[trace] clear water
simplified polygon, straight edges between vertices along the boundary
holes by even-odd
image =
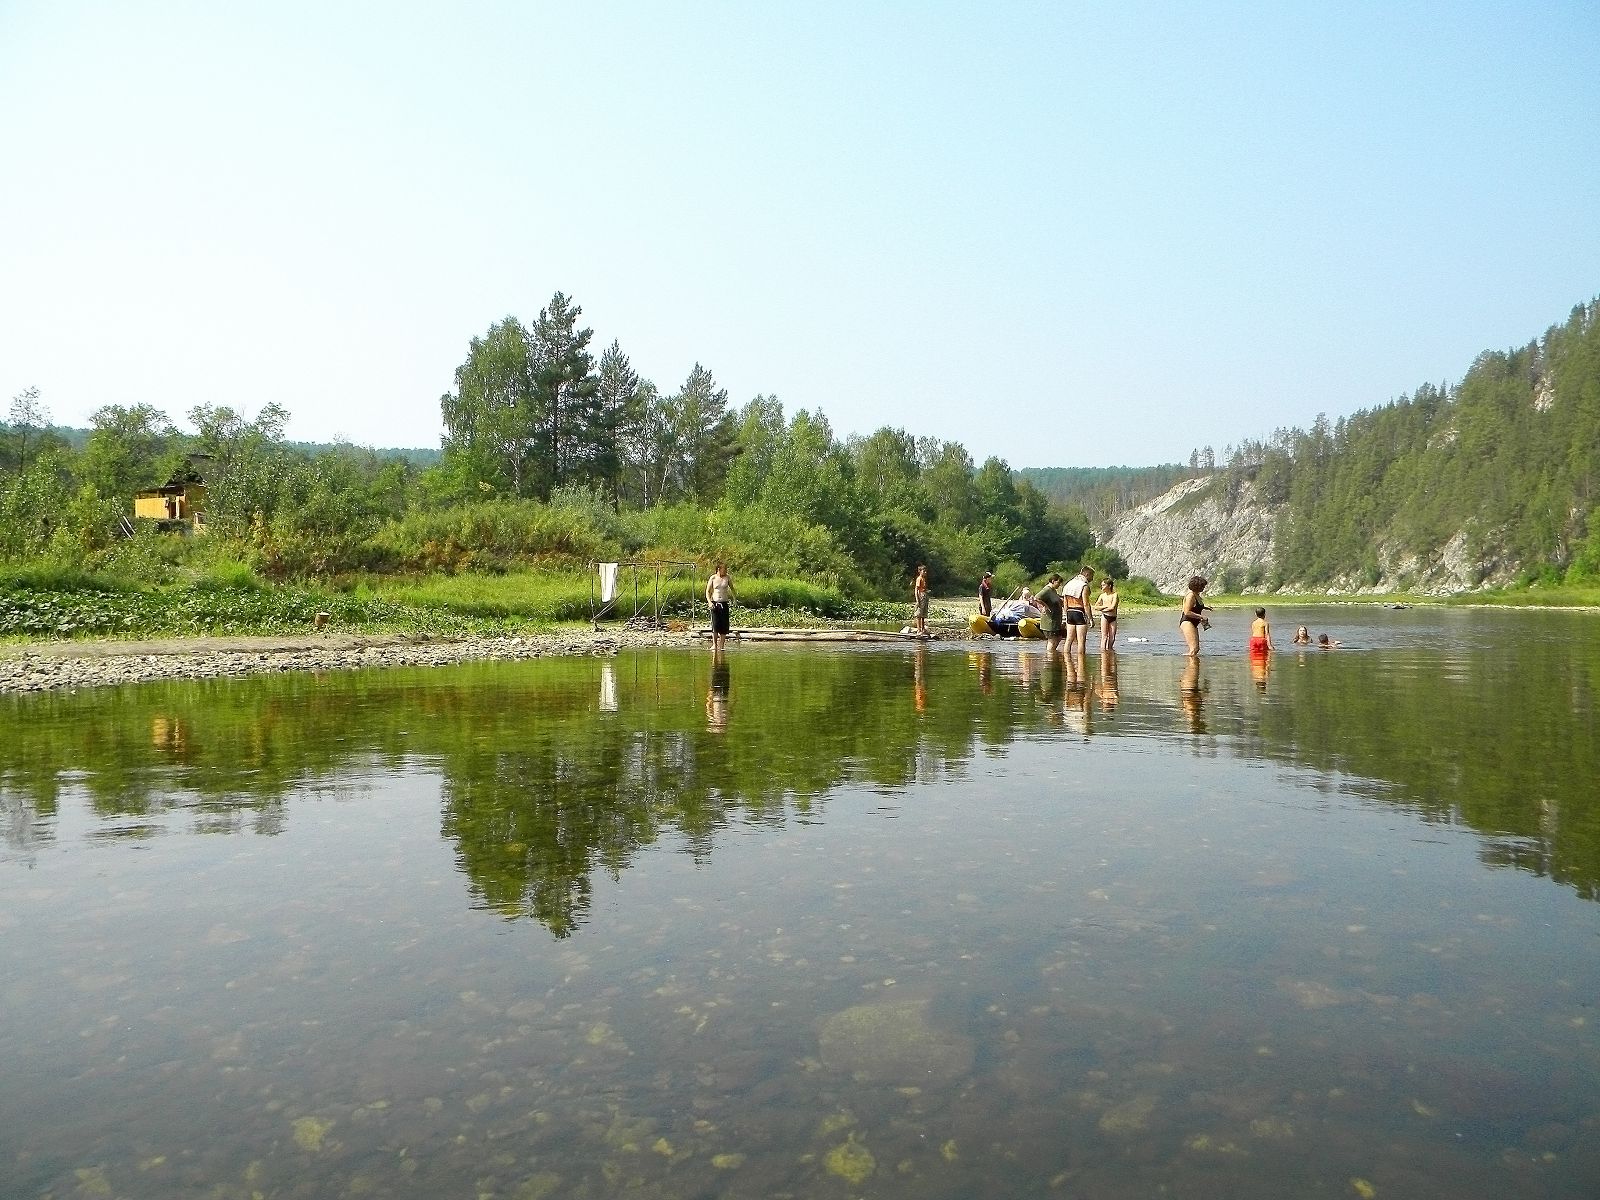
[[[704,649],[595,659],[160,684],[0,701],[0,1195],[23,1197],[1177,1196],[1592,1197],[1600,1193],[1600,745],[1600,616],[1353,607],[1271,613],[1280,646],[1301,620],[1346,642],[1337,652],[1281,650],[1264,671],[1243,655],[1247,613],[1219,613],[1196,673],[1180,656],[1171,614],[1126,617],[1114,672],[1092,653],[1082,679],[1044,661],[1039,644],[733,648],[718,665]]]

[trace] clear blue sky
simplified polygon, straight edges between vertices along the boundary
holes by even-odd
[[[177,418],[197,403],[287,407],[293,438],[436,446],[439,402],[471,338],[508,313],[530,320],[557,289],[576,297],[600,347],[614,338],[665,392],[702,361],[740,404],[759,392],[826,413],[841,435],[893,424],[1023,466],[1148,464],[1385,402],[1423,381],[1456,381],[1478,351],[1522,344],[1600,292],[1600,4],[1543,2],[874,4],[192,3],[0,0],[0,402],[34,384],[57,423],[82,424],[99,404],[153,402]]]

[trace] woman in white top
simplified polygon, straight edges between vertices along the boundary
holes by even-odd
[[[725,563],[717,562],[715,572],[708,580],[705,593],[711,620],[713,650],[724,649],[731,626],[731,603],[735,594]]]

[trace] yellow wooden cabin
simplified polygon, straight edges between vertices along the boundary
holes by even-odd
[[[134,518],[156,520],[162,528],[177,531],[200,533],[205,531],[206,487],[198,478],[174,478],[160,487],[136,493],[134,499]]]

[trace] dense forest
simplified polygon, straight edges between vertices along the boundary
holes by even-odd
[[[285,441],[289,412],[274,403],[252,417],[223,404],[194,407],[185,432],[155,406],[105,404],[81,438],[56,431],[37,388],[15,395],[0,433],[0,562],[64,562],[126,576],[157,579],[194,558],[231,559],[268,578],[327,578],[355,574],[565,567],[627,555],[674,559],[726,558],[737,572],[812,580],[851,596],[901,595],[917,563],[928,563],[935,588],[966,592],[989,567],[1008,590],[1049,567],[1090,559],[1125,574],[1115,554],[1096,545],[1082,510],[1055,503],[995,457],[977,465],[962,445],[889,428],[841,440],[820,411],[786,412],[775,396],[759,395],[737,408],[703,364],[670,392],[640,376],[615,340],[596,356],[578,304],[559,292],[531,323],[509,316],[470,341],[452,390],[441,397],[442,445],[432,458],[342,445],[319,447]],[[206,537],[177,538],[131,516],[133,495],[185,474],[204,476]]]
[[[1389,578],[1393,565],[1408,558],[1427,561],[1454,538],[1465,538],[1465,552],[1484,576],[1518,574],[1524,582],[1591,584],[1600,580],[1600,299],[1574,308],[1567,320],[1521,348],[1482,353],[1456,386],[1424,384],[1389,404],[1330,422],[1320,417],[1309,430],[1289,429],[1227,451],[1213,486],[1237,491],[1246,479],[1254,484],[1256,498],[1276,510],[1273,574],[1276,583],[1312,583],[1355,576],[1370,584]]]

